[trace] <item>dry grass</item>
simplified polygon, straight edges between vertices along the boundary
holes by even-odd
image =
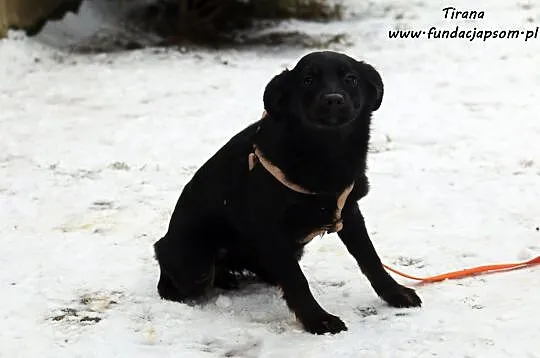
[[[60,19],[69,11],[76,12],[81,4],[81,0],[0,0],[0,39],[7,34],[7,30],[11,28],[16,29],[24,29],[28,35],[34,35],[38,33],[45,24],[47,20],[54,19]]]
[[[346,41],[343,34],[328,34],[316,37],[295,31],[267,33],[262,34],[259,30],[273,26],[281,20],[296,19],[307,21],[326,22],[341,19],[344,8],[335,0],[158,0],[131,11],[125,20],[139,30],[137,34],[154,33],[160,35],[165,40],[160,44],[164,46],[193,44],[217,47],[229,46],[278,45],[287,45],[307,47],[319,47]],[[60,19],[69,11],[76,12],[83,0],[0,0],[0,38],[5,35],[8,28],[23,29],[30,36],[38,33],[48,20]],[[114,36],[98,34],[90,38],[91,45],[79,44],[75,46],[77,51],[100,52],[135,49],[146,46],[141,36],[128,33],[127,40],[118,39]],[[121,12],[126,0],[117,0]]]
[[[167,39],[167,44],[195,43],[199,44],[224,45],[237,43],[236,36],[238,30],[253,30],[261,20],[271,20],[298,19],[308,21],[330,21],[340,19],[343,12],[342,5],[334,4],[332,0],[252,0],[248,2],[237,0],[162,0],[143,9],[138,9],[131,19],[150,30],[157,33]]]

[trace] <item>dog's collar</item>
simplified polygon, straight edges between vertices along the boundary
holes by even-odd
[[[284,172],[278,167],[266,158],[261,151],[256,145],[253,145],[253,152],[249,154],[248,160],[250,172],[258,162],[262,165],[262,167],[284,186],[296,192],[304,194],[313,195],[319,194],[317,192],[313,192],[303,187],[288,180]]]
[[[248,157],[248,164],[250,172],[258,162],[262,165],[262,167],[284,186],[296,192],[309,195],[317,195],[322,193],[314,192],[288,180],[284,172],[277,166],[267,159],[256,145],[253,145],[253,152],[250,153]],[[341,217],[341,213],[346,201],[354,186],[354,182],[338,195],[337,200],[333,223],[316,230],[307,236],[305,242],[309,241],[316,236],[324,234],[326,232],[337,232],[342,230],[343,226],[343,221]],[[264,111],[261,119],[265,119],[269,116],[266,111]]]
[[[288,188],[296,192],[304,194],[313,195],[318,194],[288,180],[285,174],[281,169],[266,158],[261,151],[256,145],[253,145],[253,152],[249,154],[248,160],[250,172],[253,169],[257,162],[260,162],[263,167],[277,180],[282,184]],[[261,120],[268,118],[268,114],[266,109],[261,116]],[[260,131],[260,126],[256,129]]]

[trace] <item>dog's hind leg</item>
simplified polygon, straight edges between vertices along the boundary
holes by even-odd
[[[155,255],[160,267],[160,276],[158,286],[158,293],[162,298],[177,301],[183,301],[202,297],[213,284],[215,275],[215,251],[212,244],[212,239],[205,230],[191,225],[181,229],[176,226],[154,245]]]

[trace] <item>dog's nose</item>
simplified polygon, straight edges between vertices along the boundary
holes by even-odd
[[[328,108],[331,109],[335,109],[343,107],[345,103],[345,99],[344,96],[338,93],[330,93],[322,96],[321,101],[323,106]]]

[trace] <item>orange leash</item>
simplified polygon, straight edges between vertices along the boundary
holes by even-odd
[[[515,270],[540,264],[540,256],[527,261],[513,263],[499,264],[487,265],[470,268],[427,277],[419,277],[410,275],[383,264],[386,269],[403,277],[418,281],[425,283],[429,283],[438,282],[449,279],[457,279],[483,274],[505,271]]]

